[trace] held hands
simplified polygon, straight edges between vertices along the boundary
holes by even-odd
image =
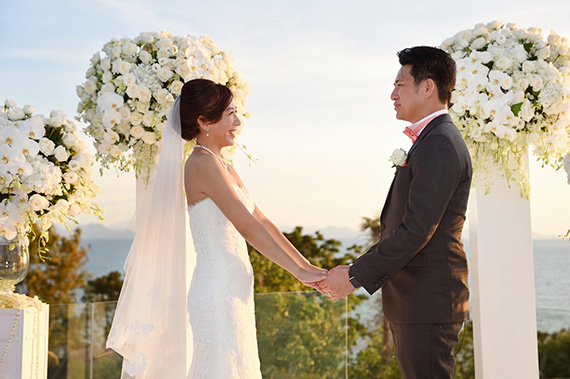
[[[347,296],[355,290],[355,289],[349,280],[349,265],[342,265],[336,267],[329,271],[328,277],[317,283],[320,288],[321,293],[323,293],[328,296],[334,301],[339,300]]]
[[[308,267],[301,268],[296,276],[299,281],[305,285],[316,289],[320,292],[324,294],[324,293],[320,288],[318,284],[320,282],[328,276],[328,270],[311,265],[306,266]]]

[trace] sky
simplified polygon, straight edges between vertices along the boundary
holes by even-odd
[[[239,152],[234,157],[234,165],[258,206],[284,231],[298,225],[311,229],[321,229],[331,226],[358,230],[362,217],[373,217],[381,210],[393,176],[393,169],[388,159],[394,148],[410,148],[411,142],[401,132],[407,123],[396,120],[390,95],[399,66],[396,55],[399,50],[416,45],[437,46],[445,39],[478,23],[496,20],[515,23],[520,27],[540,27],[545,38],[551,30],[570,38],[570,2],[565,0],[547,1],[478,1],[470,4],[451,0],[435,2],[412,0],[404,3],[379,1],[297,0],[281,1],[163,0],[159,1],[105,0],[61,1],[23,0],[3,3],[0,22],[3,37],[0,52],[0,102],[10,97],[20,106],[27,104],[35,105],[38,113],[49,114],[52,109],[62,110],[71,118],[77,115],[76,85],[84,83],[90,57],[112,38],[135,37],[142,31],[168,30],[177,35],[207,35],[235,58],[234,66],[252,86],[246,109],[251,115],[239,140],[255,158],[254,164]],[[570,228],[570,189],[565,172],[542,167],[531,158],[531,212],[533,233],[538,237],[556,237]],[[105,171],[101,178],[96,167],[95,182],[102,190],[96,200],[104,212],[104,222],[92,216],[79,216],[80,223],[101,223],[110,227],[125,226],[135,211],[135,179],[133,174]]]

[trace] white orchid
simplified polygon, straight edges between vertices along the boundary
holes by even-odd
[[[46,238],[48,229],[53,222],[66,223],[79,213],[64,212],[75,204],[74,198],[81,199],[81,203],[74,207],[74,211],[80,209],[84,212],[100,214],[99,209],[91,200],[99,190],[91,180],[91,159],[83,142],[76,135],[77,129],[62,111],[51,111],[49,118],[42,115],[33,115],[34,107],[30,105],[25,106],[23,112],[12,112],[16,107],[15,102],[8,100],[0,111],[0,198],[0,234],[10,240],[17,239],[21,243],[27,243],[27,235],[35,222],[40,228],[40,238]],[[12,120],[13,115],[21,115],[19,119]]]

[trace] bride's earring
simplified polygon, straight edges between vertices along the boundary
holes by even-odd
[[[206,136],[209,137],[209,129],[207,129],[206,132]]]

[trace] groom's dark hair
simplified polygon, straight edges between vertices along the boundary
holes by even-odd
[[[414,78],[415,85],[418,86],[423,80],[432,79],[435,83],[437,87],[439,100],[449,106],[451,98],[451,93],[455,85],[456,75],[456,64],[452,57],[446,52],[438,48],[425,46],[415,46],[417,47],[407,48],[397,53],[400,65],[412,65],[410,73]]]

